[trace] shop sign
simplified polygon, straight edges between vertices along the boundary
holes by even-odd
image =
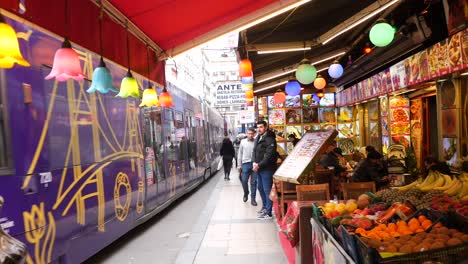
[[[255,121],[255,112],[253,111],[245,110],[241,110],[240,112],[239,110],[238,117],[239,121],[241,124],[245,124],[254,123]]]
[[[242,84],[240,82],[238,83],[222,84],[218,84],[216,90],[216,97],[215,106],[219,106],[241,105],[246,103],[245,97],[245,93],[242,88]]]

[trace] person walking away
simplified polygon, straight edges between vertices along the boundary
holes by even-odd
[[[251,203],[253,206],[257,206],[256,199],[257,178],[257,174],[253,172],[252,167],[252,156],[254,145],[255,129],[249,128],[247,132],[247,138],[243,139],[240,143],[237,159],[240,164],[238,167],[241,171],[241,181],[244,193],[243,200],[245,202],[247,202],[249,193],[248,182],[250,176]]]
[[[236,167],[239,167],[238,163],[239,163],[238,157],[239,155],[238,156],[241,141],[243,140],[237,136],[233,143],[235,151],[235,157]],[[242,163],[241,164],[242,166]]]
[[[220,151],[220,155],[222,156],[223,162],[224,172],[225,176],[224,179],[229,181],[230,172],[233,164],[233,159],[235,156],[235,152],[233,144],[231,140],[227,137],[225,137],[222,143],[222,145]]]
[[[272,218],[272,202],[269,197],[273,182],[273,175],[276,170],[277,153],[276,150],[277,145],[274,132],[268,129],[267,123],[264,121],[258,121],[257,123],[258,135],[255,140],[252,161],[253,159],[253,171],[257,173],[258,188],[262,201],[262,208],[258,213],[258,219],[267,220]]]

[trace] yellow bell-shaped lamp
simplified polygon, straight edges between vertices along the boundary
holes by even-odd
[[[143,91],[142,101],[140,105],[139,104],[140,107],[147,106],[145,107],[150,107],[154,106],[159,107],[160,105],[156,91],[155,91],[151,85],[149,87]]]
[[[5,21],[2,15],[0,13],[0,68],[12,68],[15,63],[27,67],[31,66],[23,57],[21,53],[19,48],[19,44],[15,30],[9,25]]]
[[[120,90],[116,97],[126,98],[129,97],[139,98],[140,96],[138,85],[136,80],[132,75],[129,69],[126,76],[127,77],[124,77],[121,83]]]

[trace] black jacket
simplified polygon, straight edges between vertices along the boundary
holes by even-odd
[[[235,152],[234,147],[231,141],[229,140],[224,140],[221,147],[220,151],[220,155],[224,158],[222,159],[231,160],[235,157]]]
[[[385,167],[383,165],[379,164],[374,164],[367,159],[364,159],[355,169],[355,171],[352,177],[353,181],[356,182],[369,182],[374,181],[376,184],[377,189],[384,185],[388,183],[388,181],[383,181],[382,179],[386,174],[387,176],[387,171]]]
[[[252,160],[259,165],[259,170],[271,170],[276,171],[276,164],[278,156],[276,150],[277,146],[275,133],[268,129],[263,136],[258,135],[255,140]]]

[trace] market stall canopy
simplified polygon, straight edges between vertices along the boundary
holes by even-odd
[[[337,0],[313,0],[281,15],[240,32],[239,43],[239,55],[240,59],[248,57],[252,63],[255,81],[254,86],[255,94],[272,93],[294,76],[294,72],[303,58],[308,58],[333,87],[350,86],[355,82],[359,81],[406,56],[447,37],[447,26],[444,15],[443,1],[401,0],[363,0],[359,1]],[[378,19],[386,19],[396,30],[395,37],[391,44],[385,47],[373,47],[369,39],[369,31]],[[327,67],[331,65],[336,58],[344,68],[344,75],[337,79],[333,79],[328,75]],[[293,52],[270,53],[281,49],[301,49]],[[369,44],[373,51],[365,56],[363,52],[364,47]],[[313,84],[302,86],[313,89]],[[362,23],[357,22],[364,19]]]
[[[133,23],[155,42],[164,52],[166,56],[174,56],[219,36],[237,29],[262,17],[275,12],[292,4],[303,2],[298,0],[242,0],[230,1],[208,0],[203,1],[195,0],[141,0],[137,1],[119,0],[107,0],[128,18]]]

